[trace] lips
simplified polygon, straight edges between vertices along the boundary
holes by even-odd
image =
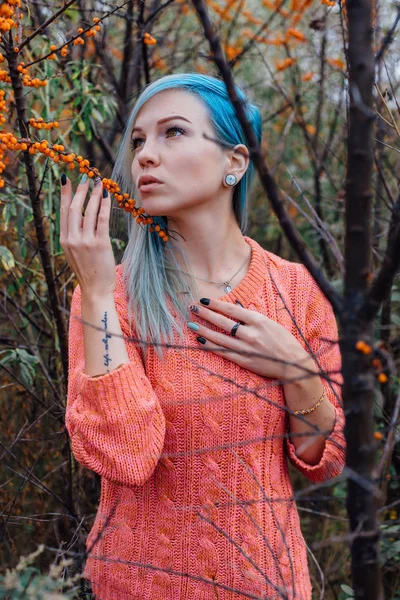
[[[145,186],[149,186],[152,184],[161,184],[162,182],[156,178],[152,176],[142,176],[139,178],[138,185],[139,190],[140,188]]]
[[[162,183],[154,182],[148,182],[150,183],[142,184],[139,188],[139,189],[142,194],[144,193],[151,192],[156,189],[160,186],[162,185]]]

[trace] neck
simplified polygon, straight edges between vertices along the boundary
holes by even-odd
[[[247,267],[243,263],[247,256],[250,262],[251,251],[241,232],[236,220],[224,226],[206,219],[208,224],[203,222],[201,229],[197,226],[185,233],[178,229],[185,239],[177,235],[174,244],[174,254],[179,267],[182,271],[191,273],[194,277],[214,282],[221,282],[229,280],[238,270],[240,266]],[[178,230],[174,222],[169,227]],[[180,251],[183,251],[186,261]]]

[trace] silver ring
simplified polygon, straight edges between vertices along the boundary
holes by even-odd
[[[243,323],[238,322],[232,327],[231,332],[231,334],[234,338],[236,335],[236,334],[238,327]]]

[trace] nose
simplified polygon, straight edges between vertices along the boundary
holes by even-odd
[[[150,143],[149,140],[146,140],[143,145],[140,149],[138,161],[141,166],[144,167],[150,164],[155,165],[159,164],[159,156],[156,150],[155,145]]]

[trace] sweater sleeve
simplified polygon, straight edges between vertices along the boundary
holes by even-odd
[[[341,397],[341,387],[343,380],[341,373],[341,357],[338,340],[338,330],[335,316],[331,305],[306,269],[302,267],[306,272],[307,287],[310,291],[306,308],[305,336],[310,348],[302,341],[306,350],[312,355],[320,373],[325,373],[328,378],[321,377],[321,382],[325,390],[327,397],[335,409],[335,423],[332,431],[326,440],[322,456],[318,464],[314,465],[307,464],[296,455],[295,447],[288,437],[286,441],[287,445],[288,455],[291,461],[298,470],[313,482],[320,482],[337,476],[342,472],[345,462],[345,452],[346,444],[344,434],[344,426],[345,420]]]
[[[164,443],[166,423],[160,403],[144,370],[143,364],[137,345],[131,342],[127,344],[127,352],[131,361],[103,375],[92,377],[85,374],[83,326],[80,320],[81,314],[81,294],[79,284],[74,291],[71,306],[69,326],[69,377],[66,412],[66,427],[70,436],[73,455],[79,463],[109,480],[125,486],[142,486],[151,476],[158,462]],[[123,335],[129,337],[128,324],[124,315],[126,311],[121,300],[121,285],[119,281],[115,294],[116,306]]]

